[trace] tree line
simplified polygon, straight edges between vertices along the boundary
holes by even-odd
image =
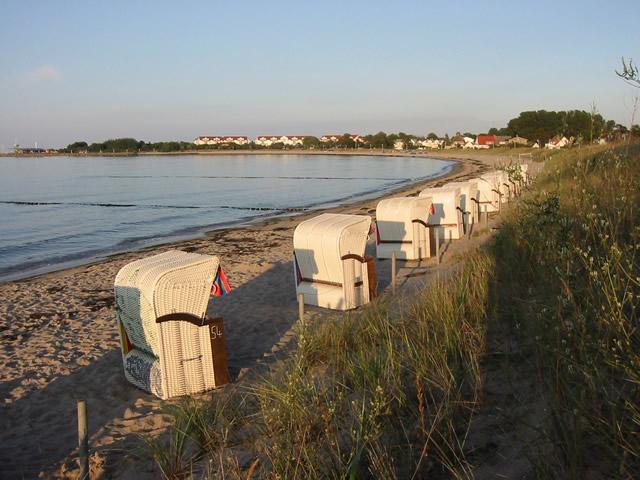
[[[628,129],[612,120],[606,121],[594,108],[589,112],[576,110],[556,112],[543,110],[522,112],[518,117],[510,120],[505,128],[493,128],[489,130],[489,134],[512,136],[519,136],[538,143],[542,146],[551,138],[557,136],[563,136],[576,139],[582,143],[592,143],[602,137],[613,138],[623,136],[629,133]],[[640,136],[639,126],[634,125],[630,132],[635,136]]]
[[[518,117],[509,120],[506,127],[499,128],[493,127],[487,132],[478,135],[496,135],[513,137],[517,136],[525,138],[532,143],[537,142],[541,147],[555,136],[564,136],[575,139],[581,143],[592,143],[604,136],[613,139],[629,134],[640,138],[640,127],[634,124],[630,130],[612,120],[605,120],[593,107],[591,112],[575,110],[558,112],[542,110],[521,112]],[[118,138],[90,144],[83,141],[75,142],[58,151],[68,153],[118,153],[159,152],[159,153],[217,149],[250,149],[254,150],[267,149],[277,150],[292,148],[282,143],[276,143],[266,147],[252,143],[241,146],[233,144],[201,145],[183,141],[147,142],[130,138]],[[423,137],[400,132],[387,134],[381,131],[377,133],[364,136],[364,143],[356,141],[351,134],[346,133],[334,142],[322,142],[315,136],[304,137],[302,148],[309,149],[352,149],[357,148],[392,149],[396,140],[402,140],[406,149],[411,149],[418,140],[443,140],[446,146],[450,139],[448,133],[442,137],[432,132]],[[475,138],[475,134],[467,132],[463,136]]]

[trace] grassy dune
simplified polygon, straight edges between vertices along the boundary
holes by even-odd
[[[605,148],[572,150],[556,154],[533,184],[504,214],[504,222],[487,247],[469,252],[453,275],[431,281],[427,288],[411,299],[382,296],[365,308],[299,329],[296,349],[276,367],[253,382],[196,400],[185,400],[175,409],[173,429],[160,439],[144,439],[164,478],[365,478],[386,479],[425,478],[496,478],[507,437],[523,446],[505,463],[519,466],[518,478],[632,478],[640,473],[640,393],[640,347],[637,312],[640,278],[639,261],[640,145],[625,145]],[[505,404],[496,397],[508,392],[512,401]]]

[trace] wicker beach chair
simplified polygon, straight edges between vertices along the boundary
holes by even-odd
[[[377,258],[391,258],[395,251],[396,259],[415,260],[431,257],[431,235],[427,221],[428,213],[432,203],[431,197],[397,197],[380,201],[376,208],[376,217],[377,233],[376,252]]]
[[[421,191],[419,197],[431,197],[433,206],[430,210],[427,223],[434,229],[434,240],[437,234],[441,243],[448,240],[453,240],[460,239],[464,235],[463,216],[463,211],[461,207],[461,198],[460,188],[443,186],[445,187],[429,188]]]
[[[294,230],[294,262],[296,286],[296,294],[304,294],[304,303],[337,310],[349,310],[368,303],[375,294],[375,279],[373,259],[365,258],[364,253],[371,225],[371,217],[362,215],[324,214],[302,222]]]
[[[460,206],[463,211],[463,215],[464,233],[467,233],[472,224],[477,224],[479,221],[479,208],[480,194],[477,180],[471,180],[464,182],[452,182],[445,184],[445,188],[460,188]]]
[[[491,172],[475,179],[477,181],[479,193],[479,211],[488,213],[493,212],[499,212],[502,201],[501,198],[506,192],[506,188],[503,184],[501,172]]]
[[[126,264],[118,273],[115,280],[116,313],[120,336],[125,377],[134,385],[163,399],[181,395],[203,392],[223,385],[229,382],[223,324],[221,318],[212,319],[205,315],[212,288],[219,269],[218,257],[178,251],[169,251]]]
[[[500,192],[500,199],[501,203],[507,203],[514,195],[514,191],[513,186],[509,179],[509,174],[504,171],[496,171],[482,175],[480,178],[490,183],[494,188]]]

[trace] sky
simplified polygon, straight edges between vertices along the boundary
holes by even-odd
[[[39,0],[3,0],[0,8],[0,152],[10,151],[16,142],[24,147],[59,148],[77,141],[96,142],[129,136],[146,142],[191,141],[202,135],[300,135],[401,133],[424,136],[428,134],[485,133],[492,127],[501,128],[524,111],[595,110],[605,118],[627,126],[640,122],[634,112],[640,90],[625,83],[614,73],[622,68],[621,57],[640,59],[640,4],[637,0],[525,1],[348,1],[255,1]]]

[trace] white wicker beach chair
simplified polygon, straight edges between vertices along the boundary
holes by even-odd
[[[419,197],[431,197],[433,206],[429,214],[427,223],[434,228],[434,240],[437,233],[441,243],[448,240],[460,239],[464,235],[463,216],[463,211],[460,205],[460,188],[443,186],[443,187],[426,189],[420,192]]]
[[[397,259],[416,260],[431,257],[431,237],[427,219],[432,201],[431,197],[397,197],[379,201],[376,210],[377,237],[376,250],[377,258],[391,258],[394,251]]]
[[[482,212],[496,212],[500,210],[501,198],[506,192],[506,188],[502,184],[502,172],[491,172],[475,179],[478,183],[479,197],[479,210]]]
[[[324,214],[302,222],[294,230],[294,261],[296,285],[296,294],[304,294],[304,303],[337,310],[349,310],[368,303],[375,292],[375,278],[373,262],[364,256],[366,244],[371,224],[371,217],[362,215]]]
[[[452,182],[445,184],[445,188],[460,188],[460,206],[463,211],[464,232],[467,233],[471,225],[479,223],[479,206],[480,194],[477,180],[471,180],[464,182]]]
[[[495,171],[490,173],[485,174],[480,177],[481,179],[486,181],[492,185],[494,189],[498,190],[500,194],[500,201],[503,203],[507,203],[514,195],[514,193],[511,182],[509,180],[509,176],[507,172],[503,171]]]
[[[130,382],[142,389],[164,399],[176,396],[201,392],[221,386],[229,382],[223,324],[221,318],[212,319],[205,315],[212,288],[219,266],[218,257],[178,251],[169,251],[129,263],[118,272],[115,281],[116,314],[120,335],[125,375]]]

